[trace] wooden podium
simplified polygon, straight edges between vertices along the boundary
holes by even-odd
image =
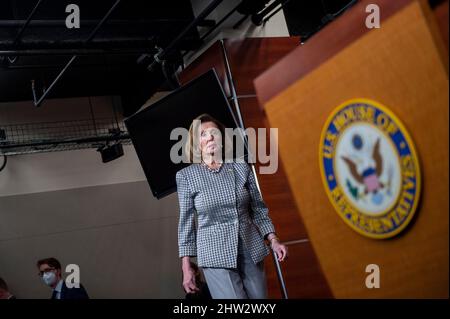
[[[341,17],[259,77],[255,82],[257,94],[272,127],[279,128],[279,151],[297,206],[322,269],[335,298],[449,298],[449,186],[448,166],[449,102],[447,53],[426,1],[398,0],[361,1]],[[388,239],[375,239],[364,236],[350,228],[340,217],[327,196],[320,169],[319,150],[323,128],[329,117],[340,104],[355,98],[364,98],[374,100],[387,107],[397,116],[411,136],[420,163],[421,179],[421,198],[413,219],[398,235]],[[381,29],[366,29],[366,5],[373,3],[381,7]],[[367,276],[366,265],[377,264],[380,270],[380,288],[368,288],[365,283]]]

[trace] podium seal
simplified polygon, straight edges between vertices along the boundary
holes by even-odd
[[[329,199],[340,217],[353,229],[364,236],[376,239],[383,239],[393,237],[405,229],[412,219],[417,208],[420,197],[421,185],[421,175],[419,162],[415,147],[409,134],[400,120],[386,107],[374,101],[366,99],[353,99],[342,104],[336,108],[328,118],[322,132],[319,150],[319,162],[323,183]]]

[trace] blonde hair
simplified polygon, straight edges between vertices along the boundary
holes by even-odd
[[[210,122],[214,123],[221,132],[222,142],[222,159],[225,159],[225,125],[210,115],[205,113],[196,117],[192,122],[189,129],[189,133],[188,140],[185,146],[185,152],[187,159],[189,163],[200,163],[201,159],[201,151],[198,146],[199,142],[199,138],[195,139],[196,134],[195,130],[198,129],[198,125],[194,125],[199,122],[195,122],[200,120],[200,123]]]

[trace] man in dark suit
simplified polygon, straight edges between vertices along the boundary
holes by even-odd
[[[90,299],[84,287],[80,283],[78,288],[76,287],[71,288],[67,286],[65,281],[62,277],[61,264],[57,259],[53,258],[48,258],[37,261],[37,266],[39,270],[39,275],[42,279],[44,283],[53,289],[53,291],[51,299]]]

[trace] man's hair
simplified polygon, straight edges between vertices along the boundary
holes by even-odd
[[[48,258],[42,259],[37,262],[37,266],[39,269],[41,265],[46,264],[47,264],[52,267],[58,270],[61,270],[61,265],[59,261],[55,258],[52,257]]]
[[[7,283],[3,280],[4,279],[0,277],[0,289],[4,290],[5,291],[9,291]]]

